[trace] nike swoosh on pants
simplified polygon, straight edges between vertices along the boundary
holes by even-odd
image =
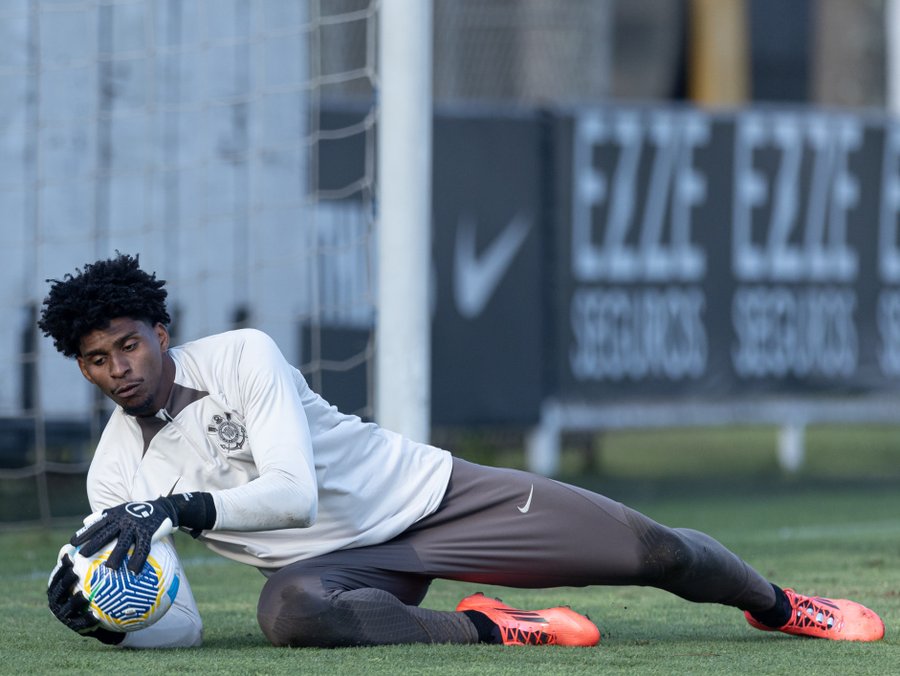
[[[526,514],[530,509],[530,507],[532,502],[534,486],[532,483],[528,498],[525,504],[521,506],[517,505],[517,509],[523,514]]]

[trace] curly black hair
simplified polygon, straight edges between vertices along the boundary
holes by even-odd
[[[107,328],[113,319],[123,317],[168,325],[171,320],[166,308],[167,292],[164,288],[165,282],[140,269],[138,257],[117,252],[115,257],[85,265],[83,270],[76,269],[76,275],[66,274],[63,280],[47,279],[52,286],[44,301],[38,325],[45,335],[52,338],[55,348],[66,357],[78,357],[82,337],[95,330]]]

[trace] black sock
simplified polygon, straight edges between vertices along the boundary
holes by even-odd
[[[479,641],[483,643],[501,643],[499,631],[495,623],[490,620],[487,616],[480,612],[472,610],[466,610],[462,611],[470,620],[474,625],[478,634]]]
[[[759,622],[765,625],[776,629],[785,625],[791,617],[792,609],[790,603],[782,589],[777,586],[772,584],[776,597],[775,605],[770,609],[766,611],[756,612],[751,612],[752,617]]]

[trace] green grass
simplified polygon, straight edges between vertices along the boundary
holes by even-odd
[[[0,534],[0,563],[7,592],[0,608],[0,674],[91,674],[117,672],[252,674],[546,674],[617,673],[640,674],[789,674],[797,673],[892,674],[900,664],[900,567],[900,475],[894,430],[811,430],[809,464],[799,477],[782,476],[773,461],[774,431],[758,430],[628,434],[606,439],[595,449],[603,475],[577,478],[667,524],[694,527],[714,535],[777,583],[812,592],[860,600],[879,612],[887,624],[887,638],[878,644],[849,644],[799,639],[749,629],[738,611],[726,607],[690,604],[658,590],[631,587],[535,590],[496,589],[436,581],[425,601],[427,607],[450,610],[463,594],[478,588],[495,593],[514,605],[538,607],[566,602],[591,616],[602,629],[601,646],[592,649],[508,648],[489,646],[406,646],[331,650],[269,648],[255,622],[255,603],[264,579],[255,570],[216,558],[188,538],[179,536],[178,544],[205,623],[205,644],[201,649],[139,652],[111,649],[74,635],[53,619],[46,608],[44,590],[57,550],[77,523],[54,530],[8,528]],[[568,457],[566,466],[577,468],[583,457]]]

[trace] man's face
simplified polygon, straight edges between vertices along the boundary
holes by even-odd
[[[151,325],[147,322],[126,318],[115,318],[106,328],[93,331],[82,337],[77,361],[84,377],[92,383],[130,415],[153,415],[164,405],[172,384],[172,376],[166,354],[169,344],[168,332],[162,324]]]

